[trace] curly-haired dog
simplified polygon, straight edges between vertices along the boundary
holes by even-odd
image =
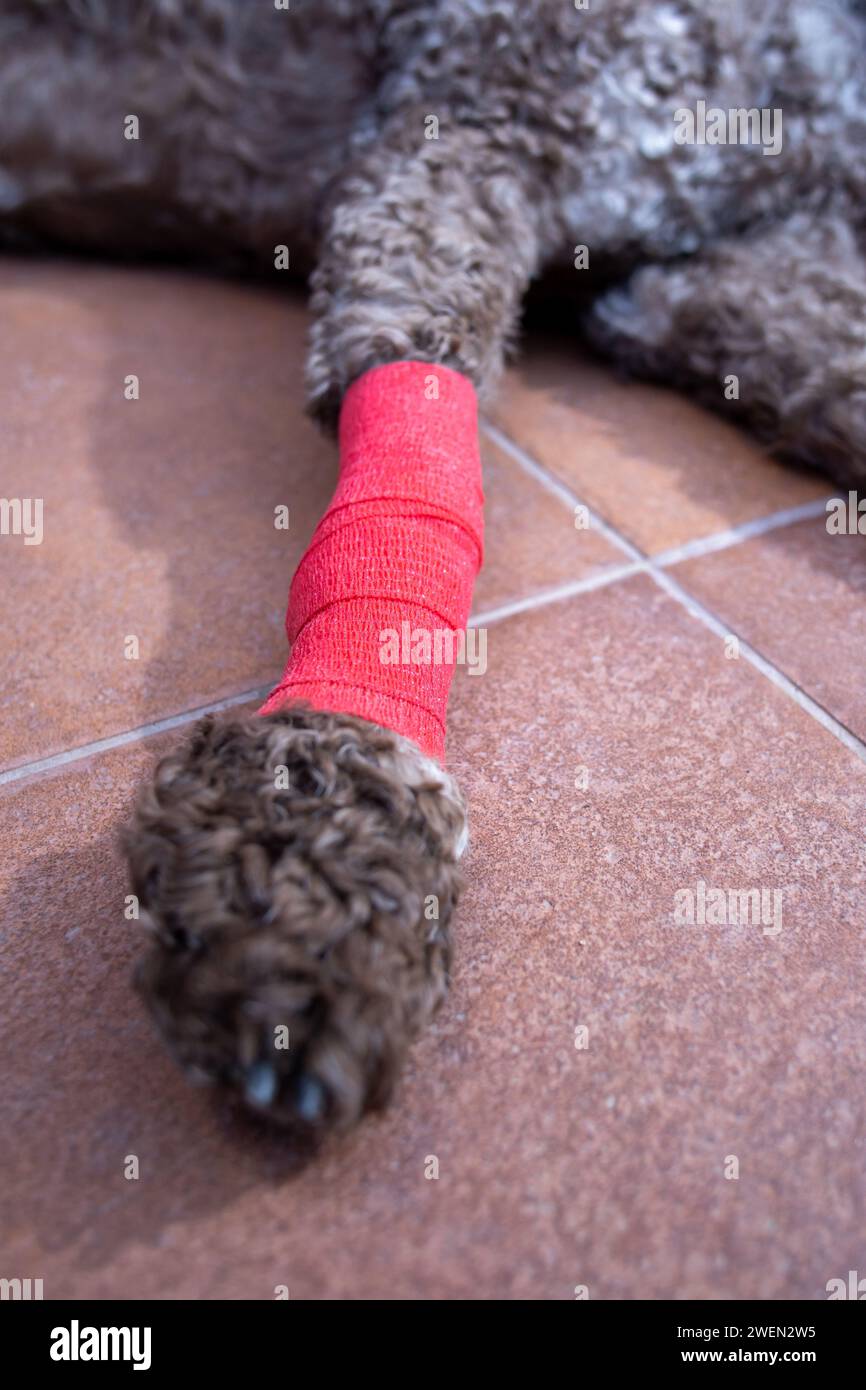
[[[777,453],[827,469],[844,486],[866,480],[866,7],[861,0],[654,0],[290,0],[6,0],[0,18],[0,239],[12,246],[63,244],[117,254],[191,256],[220,265],[273,265],[275,246],[290,247],[292,268],[310,277],[313,320],[308,365],[309,409],[333,425],[350,386],[381,365],[410,360],[453,370],[491,392],[533,277],[574,265],[576,245],[587,248],[574,307],[575,330],[632,371],[676,384],[736,415]],[[129,845],[133,876],[155,934],[140,982],[181,1061],[191,1069],[238,1085],[259,1109],[319,1126],[347,1124],[387,1096],[409,1041],[443,996],[448,970],[448,920],[457,897],[464,810],[453,782],[411,742],[348,714],[291,707],[265,717],[202,724],[143,795]],[[262,788],[275,759],[291,768],[293,792],[276,800]],[[266,1052],[264,1036],[289,1019],[294,1041],[285,1055]],[[421,909],[429,892],[442,904],[432,930]],[[723,380],[738,376],[739,399],[724,401]]]

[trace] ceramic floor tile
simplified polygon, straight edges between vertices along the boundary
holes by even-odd
[[[0,643],[4,678],[0,704],[0,767],[15,766],[277,680],[286,656],[283,625],[288,582],[335,484],[337,450],[303,415],[303,363],[307,317],[302,298],[177,272],[111,269],[84,263],[0,262],[0,293],[9,330],[0,344],[0,455],[5,496],[43,499],[41,544],[26,544],[23,534],[0,537],[0,579],[7,618]],[[621,559],[597,534],[576,529],[570,511],[493,446],[486,446],[487,556],[475,603],[488,609],[556,583],[586,576]],[[137,375],[139,399],[124,399],[124,382]],[[289,530],[274,527],[277,507],[288,507]]]
[[[206,1094],[189,1090],[163,1053],[126,985],[135,927],[123,919],[124,883],[113,840],[155,747],[139,744],[1,791],[5,924],[2,979],[4,1044],[1,1215],[13,1266],[45,1281],[45,1296],[272,1298],[279,1283],[294,1297],[572,1298],[584,1284],[592,1297],[823,1297],[827,1280],[858,1266],[866,1191],[862,918],[866,871],[861,822],[866,766],[744,661],[726,661],[722,643],[642,577],[491,626],[487,674],[460,673],[452,705],[452,766],[468,793],[472,815],[470,886],[459,915],[454,993],[415,1052],[393,1108],[303,1168],[285,1142],[238,1124]],[[674,894],[703,882],[715,887],[781,890],[782,928],[673,925]],[[123,1178],[128,1154],[139,1157],[140,1180]]]
[[[505,451],[481,435],[485,498],[485,562],[477,581],[473,598],[473,612],[482,613],[566,583],[582,580],[629,562],[620,550],[614,548],[595,528],[583,526],[583,519],[524,470]]]
[[[832,486],[818,475],[798,472],[771,461],[745,433],[675,393],[658,387],[623,381],[567,343],[532,337],[525,343],[521,355],[488,412],[492,420],[644,551],[651,554],[829,494]]]
[[[44,498],[43,542],[35,546],[9,535],[0,542],[0,564],[9,620],[4,630],[0,763],[13,766],[274,680],[285,661],[284,607],[289,578],[333,485],[333,449],[302,416],[300,368],[306,317],[298,301],[260,289],[165,271],[128,271],[93,266],[4,262],[0,296],[13,325],[0,346],[0,381],[4,488],[11,494]],[[139,400],[124,399],[124,380],[139,377]],[[289,508],[289,530],[274,527],[277,506]]]
[[[862,739],[866,740],[866,538],[857,534],[828,534],[824,517],[776,530],[739,546],[677,565],[672,572],[687,588],[830,713]]]

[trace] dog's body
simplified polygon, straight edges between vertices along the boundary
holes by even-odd
[[[117,254],[153,253],[274,266],[275,246],[287,246],[293,270],[312,273],[314,322],[309,367],[310,408],[333,420],[348,384],[371,366],[402,357],[440,362],[465,372],[484,390],[494,382],[530,281],[548,268],[569,268],[575,293],[575,327],[627,367],[690,388],[745,422],[781,452],[827,468],[845,483],[866,477],[866,15],[859,0],[766,0],[591,0],[586,10],[567,0],[292,0],[287,10],[263,0],[7,0],[0,18],[0,233],[6,243],[57,243]],[[765,143],[678,143],[676,112],[756,109],[774,117],[782,146],[772,154]],[[725,399],[724,379],[739,380],[739,399]]]
[[[777,449],[854,482],[866,480],[866,18],[858,0],[660,0],[592,0],[585,11],[568,0],[292,0],[287,11],[266,0],[5,0],[0,13],[0,241],[12,246],[55,244],[113,254],[155,254],[274,267],[287,247],[293,269],[313,276],[309,407],[325,421],[335,419],[348,387],[372,368],[410,359],[456,369],[485,392],[495,381],[532,278],[558,269],[574,287],[574,326],[626,366],[689,388],[747,423]],[[176,1056],[192,1074],[237,1085],[255,1108],[292,1123],[345,1126],[388,1097],[408,1046],[445,994],[465,826],[462,800],[453,782],[389,725],[290,703],[265,715],[203,721],[142,794],[126,847],[150,945],[138,982]],[[712,111],[763,110],[773,143],[678,143],[678,121],[702,102]],[[292,1049],[277,1052],[274,1036],[290,1026]],[[417,503],[415,484],[403,483],[396,500]],[[289,773],[288,791],[274,780],[274,767]],[[416,564],[400,592],[420,582]],[[317,614],[335,597],[316,593]]]

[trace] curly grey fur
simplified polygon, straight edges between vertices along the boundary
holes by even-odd
[[[844,483],[866,479],[863,431],[866,162],[866,21],[861,0],[593,0],[586,11],[565,0],[293,0],[287,12],[259,0],[7,0],[0,17],[0,235],[18,244],[51,239],[102,250],[175,254],[272,266],[275,245],[287,244],[297,270],[314,270],[308,400],[318,417],[332,422],[348,382],[373,364],[408,356],[456,366],[489,391],[511,342],[528,282],[546,269],[571,266],[575,244],[590,247],[589,293],[621,292],[599,302],[588,331],[616,359],[654,377],[696,384],[711,404],[725,404],[719,373],[730,362],[742,381],[739,416],[782,450],[829,469]],[[752,145],[675,144],[674,112],[704,99],[710,107],[776,107],[784,113],[784,148],[771,158]],[[121,138],[126,113],[140,117],[140,141]],[[820,282],[832,286],[832,312],[820,313]],[[439,120],[438,140],[427,139],[430,115]],[[810,263],[804,244],[817,247],[823,264]],[[741,317],[725,287],[738,284]]]
[[[640,270],[626,288],[601,297],[593,308],[589,327],[596,342],[637,373],[690,389],[708,405],[741,417],[777,454],[806,464],[820,459],[835,477],[856,478],[866,439],[866,280],[853,231],[841,218],[816,219],[798,214],[757,234],[719,241],[703,257]],[[725,400],[720,385],[735,375],[740,394]],[[859,441],[859,455],[852,454],[852,441]]]
[[[361,720],[294,707],[270,716],[200,721],[188,742],[159,764],[153,783],[143,788],[125,844],[151,945],[138,970],[137,983],[174,1055],[193,1079],[216,1081],[237,1089],[248,1104],[279,1122],[317,1132],[345,1128],[388,1099],[409,1044],[437,1009],[446,992],[451,952],[449,923],[462,886],[457,860],[465,841],[465,809],[453,782],[405,739]]]
[[[308,366],[309,409],[332,423],[348,384],[372,365],[408,357],[457,367],[489,392],[513,341],[524,295],[534,276],[571,267],[576,244],[591,251],[576,328],[634,371],[684,385],[737,415],[779,451],[830,470],[844,485],[866,482],[866,16],[860,0],[592,0],[586,11],[565,0],[292,0],[289,11],[260,0],[6,0],[0,18],[0,240],[11,246],[58,244],[117,254],[187,255],[216,264],[273,267],[276,246],[288,245],[294,270],[311,275],[313,319]],[[139,979],[173,1049],[188,1069],[238,1086],[253,1106],[318,1129],[348,1124],[387,1096],[408,1043],[443,995],[448,969],[447,923],[460,887],[455,864],[463,810],[454,788],[401,739],[352,719],[290,711],[264,720],[204,721],[190,745],[163,763],[141,802],[127,852],[155,940]],[[675,143],[675,111],[697,105],[781,109],[784,147],[770,158],[758,146]],[[432,926],[420,911],[427,893],[439,897],[440,920]],[[725,403],[723,378],[738,375],[740,399]],[[290,790],[275,787],[274,764],[289,766]],[[128,114],[139,120],[139,140],[123,139]],[[279,1025],[289,1027],[289,1050],[272,1047]]]

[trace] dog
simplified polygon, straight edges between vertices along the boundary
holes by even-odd
[[[274,266],[275,248],[286,247],[291,269],[310,277],[312,322],[307,395],[313,415],[333,423],[348,385],[369,367],[409,357],[455,367],[489,396],[515,336],[526,288],[544,272],[570,270],[576,288],[574,330],[633,373],[680,386],[741,421],[777,453],[828,470],[841,485],[857,486],[866,471],[866,259],[866,8],[861,0],[766,0],[585,0],[117,0],[6,0],[0,15],[0,238],[7,246],[60,245],[115,255],[189,257],[223,266]],[[689,142],[682,114],[699,111],[781,113],[781,148],[696,127]],[[727,377],[739,379],[738,399],[723,394]]]
[[[319,0],[4,0],[0,23],[0,244],[11,249],[71,248],[115,257],[189,259],[218,268],[308,278],[312,320],[307,368],[308,410],[332,429],[350,386],[374,368],[408,360],[454,369],[489,398],[515,341],[529,286],[547,275],[568,288],[573,332],[629,372],[679,387],[745,425],[778,456],[823,469],[845,488],[866,480],[866,7],[861,0],[724,0]],[[449,967],[448,921],[459,896],[465,821],[458,789],[395,734],[331,713],[290,711],[262,720],[202,721],[185,750],[162,763],[127,842],[135,886],[155,939],[138,981],[174,1050],[190,1073],[238,1083],[257,1108],[316,1126],[345,1126],[388,1098],[408,1044],[444,995]],[[264,811],[251,792],[274,757],[289,767],[304,796]],[[297,1045],[290,1062],[261,1059],[261,1028],[290,1013]],[[364,939],[346,935],[347,873],[364,885],[367,916]],[[443,908],[434,930],[405,935],[430,893]],[[256,924],[255,947],[217,927],[235,910]],[[344,828],[338,854],[316,837],[336,808]]]

